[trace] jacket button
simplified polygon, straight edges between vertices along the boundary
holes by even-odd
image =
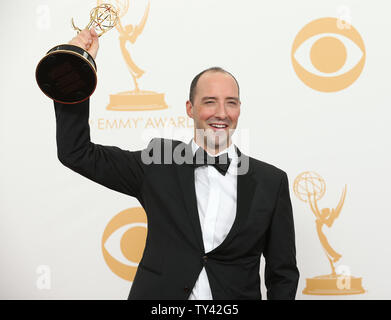
[[[207,255],[205,255],[201,258],[205,261],[203,262],[206,262],[208,258]]]
[[[190,290],[190,288],[186,286],[185,288],[184,286],[184,290],[187,294]]]

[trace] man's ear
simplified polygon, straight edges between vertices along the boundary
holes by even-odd
[[[187,115],[191,118],[193,118],[193,106],[191,102],[190,101],[189,99],[186,103],[186,109]]]

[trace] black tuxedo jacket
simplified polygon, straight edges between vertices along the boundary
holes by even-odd
[[[146,211],[148,222],[148,230],[145,248],[128,299],[188,299],[201,270],[205,266],[212,293],[214,299],[261,299],[260,286],[260,260],[262,253],[265,258],[265,281],[268,299],[295,299],[299,274],[296,264],[294,227],[287,175],[278,168],[239,153],[249,164],[248,173],[237,176],[237,212],[233,225],[224,241],[209,253],[204,251],[201,228],[198,214],[194,180],[194,167],[185,163],[179,164],[145,163],[143,156],[146,152],[150,155],[160,148],[153,148],[163,143],[161,139],[153,139],[147,148],[141,151],[126,151],[116,147],[98,145],[91,142],[88,122],[89,114],[89,99],[81,104],[71,105],[55,104],[57,127],[57,136],[58,158],[67,167],[92,180],[109,188],[137,198]],[[192,148],[190,144],[170,140],[173,149],[178,146],[185,150]]]

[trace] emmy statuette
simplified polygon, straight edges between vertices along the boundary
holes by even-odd
[[[90,97],[95,90],[97,82],[97,69],[96,64],[92,56],[85,50],[78,46],[67,44],[62,44],[54,47],[48,51],[38,64],[36,70],[36,80],[43,93],[55,101],[65,104],[75,104],[84,101]],[[90,11],[90,21],[85,29],[95,28],[99,37],[115,26],[118,21],[118,14],[114,6],[107,4],[101,4]],[[72,26],[78,32],[82,31],[74,23],[72,18]]]
[[[317,234],[320,241],[321,245],[330,264],[331,270],[331,274],[321,275],[306,279],[306,286],[302,294],[311,295],[348,295],[365,293],[362,283],[362,278],[358,277],[354,277],[349,274],[337,274],[335,264],[341,259],[342,255],[334,250],[323,231],[324,226],[331,228],[341,212],[346,198],[347,186],[344,187],[340,200],[335,208],[320,208],[318,202],[324,196],[326,188],[326,184],[323,178],[315,172],[306,171],[296,177],[293,187],[295,195],[302,201],[308,203],[311,210],[316,218],[315,223]]]

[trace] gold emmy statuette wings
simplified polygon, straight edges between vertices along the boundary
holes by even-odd
[[[327,223],[326,223],[328,227],[331,227],[334,221],[338,218],[343,206],[346,196],[346,192],[347,186],[345,185],[342,195],[338,204],[336,208],[334,209],[332,209],[330,216],[327,220]]]

